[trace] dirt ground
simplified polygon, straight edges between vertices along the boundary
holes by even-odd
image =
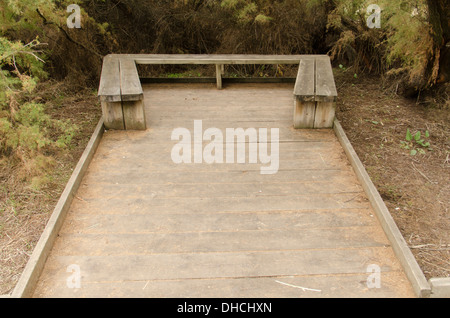
[[[426,277],[449,277],[450,271],[450,109],[431,108],[421,103],[417,103],[417,99],[407,99],[392,93],[386,93],[379,78],[366,78],[354,77],[353,73],[337,70],[335,75],[338,92],[337,117],[371,178],[378,190]],[[422,144],[431,143],[426,147],[418,144],[413,137],[410,143],[406,138],[408,128],[413,136],[420,130]],[[410,154],[412,149],[418,152],[414,155]],[[409,144],[409,149],[405,149],[405,144]],[[424,134],[429,131],[429,138]]]
[[[92,134],[100,118],[101,112],[97,97],[92,91],[82,88],[77,92],[67,90],[67,83],[50,81],[40,85],[36,98],[38,102],[46,104],[46,112],[54,118],[59,119],[68,119],[79,127],[78,131],[69,149],[51,154],[56,162],[50,177],[50,181],[41,189],[31,188],[29,183],[21,178],[20,167],[7,164],[0,164],[0,295],[11,293],[19,278],[36,244],[39,239],[52,212]]]
[[[436,277],[448,277],[450,273],[450,118],[450,109],[442,110],[427,107],[394,94],[385,94],[379,78],[355,78],[350,72],[337,69],[336,74],[336,84],[338,91],[337,117],[340,121],[360,158],[378,189],[398,226],[427,278]],[[64,89],[64,83],[54,83],[41,90],[42,100],[48,102],[50,113],[57,118],[69,118],[80,127],[71,150],[55,154],[57,162],[50,186],[38,191],[30,189],[27,184],[18,179],[16,171],[11,167],[1,166],[0,177],[2,185],[0,189],[0,295],[11,293],[52,212],[101,115],[97,98],[92,91],[81,90],[77,93],[67,93]],[[427,148],[406,140],[407,128],[413,134],[420,130],[425,143],[431,143]],[[411,149],[404,149],[405,144],[418,151],[416,155],[411,155]],[[425,131],[429,131],[429,137],[425,137]]]

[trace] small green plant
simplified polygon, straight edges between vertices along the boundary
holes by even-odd
[[[418,153],[422,154],[426,153],[425,149],[431,150],[430,147],[430,142],[426,140],[430,137],[429,131],[425,131],[424,135],[419,131],[418,131],[413,135],[408,127],[406,135],[405,140],[401,141],[401,148],[405,149],[410,150],[410,155],[414,156]]]
[[[184,74],[178,73],[171,73],[167,75],[167,78],[181,78],[183,75]]]
[[[343,72],[347,72],[348,69],[343,64],[339,64],[339,69],[343,71]],[[357,73],[354,73],[353,76],[354,79],[357,79],[358,77]]]

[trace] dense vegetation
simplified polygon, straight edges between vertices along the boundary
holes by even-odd
[[[352,72],[381,74],[386,80],[386,86],[394,87],[398,92],[416,96],[420,92],[438,87],[447,82],[449,74],[449,3],[443,0],[354,0],[273,0],[181,0],[173,1],[101,0],[0,0],[0,157],[3,162],[26,164],[26,176],[37,173],[51,163],[51,149],[68,147],[77,128],[67,122],[50,118],[46,113],[46,105],[35,97],[36,84],[49,78],[68,81],[71,85],[96,87],[101,67],[102,56],[112,52],[127,53],[246,53],[275,54],[328,53],[340,67],[353,68]],[[67,7],[74,2],[81,7],[81,28],[68,28],[67,21],[68,16]],[[368,28],[367,20],[371,12],[366,9],[375,2],[381,9],[381,28]]]

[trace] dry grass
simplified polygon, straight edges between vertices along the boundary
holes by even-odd
[[[39,189],[32,187],[30,181],[22,177],[24,166],[3,158],[0,162],[0,252],[0,294],[6,294],[12,291],[20,276],[57,202],[97,123],[101,115],[101,111],[96,98],[90,89],[75,87],[69,83],[48,81],[40,86],[35,98],[40,102],[47,104],[47,111],[53,118],[69,119],[80,128],[73,140],[70,149],[51,154],[56,163],[51,168],[51,173],[44,177],[45,181]]]

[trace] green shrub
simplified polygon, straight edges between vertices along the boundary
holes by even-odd
[[[50,180],[45,174],[54,161],[48,154],[52,148],[68,148],[77,128],[68,122],[51,118],[45,111],[45,104],[33,102],[32,98],[37,82],[41,79],[46,77],[43,67],[43,60],[39,56],[39,41],[36,39],[29,43],[24,44],[19,41],[10,41],[4,37],[0,37],[0,86],[2,93],[0,97],[0,157],[7,157],[9,164],[19,165],[24,169],[23,178],[31,178],[31,187],[38,188]],[[7,162],[2,159],[2,163]]]
[[[332,57],[353,65],[357,69],[384,74],[391,80],[394,80],[407,90],[415,92],[431,87],[437,83],[440,72],[440,58],[445,48],[445,38],[449,34],[444,34],[445,14],[441,14],[441,21],[436,21],[435,6],[445,7],[442,0],[356,0],[333,0],[334,8],[328,16],[328,32],[338,34],[338,38],[331,49]],[[367,24],[368,13],[367,8],[372,4],[377,4],[381,9],[381,28],[369,28]],[[315,0],[314,3],[323,3],[328,1]]]

